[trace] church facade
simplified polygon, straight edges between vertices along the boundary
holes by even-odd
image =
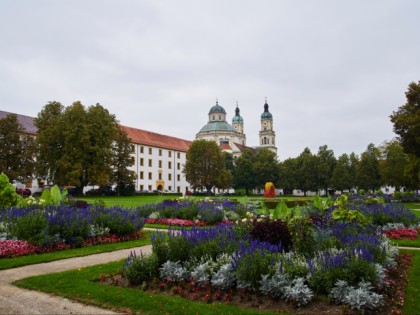
[[[259,145],[252,147],[248,147],[246,143],[246,136],[244,132],[244,120],[240,114],[240,110],[237,103],[235,111],[235,115],[232,119],[232,123],[230,125],[226,119],[227,114],[224,108],[218,104],[218,100],[216,103],[210,110],[208,114],[208,121],[206,125],[202,127],[200,131],[196,135],[196,140],[212,140],[219,144],[219,145],[223,151],[230,153],[236,158],[241,155],[243,151],[247,148],[255,149],[264,148],[268,149],[277,154],[277,148],[275,145],[275,132],[273,126],[273,117],[269,110],[268,104],[266,99],[264,106],[264,110],[261,116],[261,122],[259,134]]]

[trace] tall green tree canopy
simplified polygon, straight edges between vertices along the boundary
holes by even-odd
[[[325,193],[328,193],[328,188],[331,188],[331,180],[333,173],[335,167],[337,162],[336,158],[335,158],[333,150],[329,149],[327,145],[323,145],[325,146],[320,146],[317,155],[318,161],[319,163],[318,168],[318,172],[319,183],[320,187],[324,189]]]
[[[22,182],[26,182],[32,179],[34,171],[34,158],[35,150],[33,137],[25,134],[23,128],[19,123],[16,115],[11,114],[0,120],[0,173],[2,172],[7,175],[10,181],[17,180]]]
[[[112,177],[112,168],[113,158],[112,145],[116,138],[118,127],[115,117],[99,104],[86,108],[79,102],[75,102],[66,108],[58,102],[49,102],[35,119],[35,124],[38,129],[37,137],[38,151],[38,174],[49,182],[61,185],[73,185],[82,190],[86,185],[107,185]]]
[[[225,158],[216,142],[204,140],[194,140],[186,154],[186,163],[183,171],[186,177],[186,179],[190,184],[193,189],[200,189],[205,187],[208,193],[211,193],[212,188],[221,184],[219,180],[224,180],[226,174],[222,173],[226,171]]]
[[[298,173],[297,167],[298,163],[297,158],[289,158],[284,161],[280,163],[279,164],[279,180],[278,187],[283,189],[284,194],[292,194],[294,189],[298,188],[298,177],[297,173]]]
[[[331,187],[338,190],[342,192],[344,190],[349,190],[353,187],[354,183],[353,178],[351,174],[351,162],[350,157],[346,154],[342,154],[338,159],[332,174],[331,179]]]
[[[372,193],[381,186],[381,177],[379,167],[379,150],[373,144],[369,144],[366,150],[361,155],[357,175],[357,179],[358,187],[367,190],[372,190]]]
[[[297,157],[297,182],[298,186],[297,188],[303,191],[305,196],[308,191],[317,191],[321,188],[320,175],[319,160],[317,156],[312,154],[309,148],[305,148],[303,152]]]
[[[408,182],[405,172],[408,162],[408,158],[403,149],[399,141],[395,139],[394,140],[385,142],[379,147],[379,149],[381,156],[380,170],[382,182],[385,184],[395,187],[399,191],[401,187],[407,186]]]
[[[253,150],[247,148],[243,152],[235,161],[234,176],[234,186],[236,189],[241,188],[245,189],[246,196],[249,194],[249,190],[251,190],[255,188],[257,184],[254,167],[255,157]]]
[[[275,153],[265,148],[261,148],[256,151],[254,164],[253,168],[256,179],[256,187],[262,189],[268,181],[277,184],[279,180],[279,166],[276,157]]]
[[[417,83],[413,82],[409,84],[406,94],[407,103],[401,106],[390,117],[391,121],[394,125],[394,132],[398,135],[405,152],[410,154],[414,154],[417,158],[420,158],[420,81]]]
[[[112,170],[111,183],[116,185],[118,195],[120,195],[122,191],[124,191],[126,187],[134,185],[135,173],[130,168],[134,163],[134,158],[132,155],[134,149],[129,138],[124,130],[117,127],[115,139],[112,146]]]

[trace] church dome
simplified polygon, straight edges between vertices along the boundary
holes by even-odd
[[[231,131],[236,132],[236,131],[231,125],[224,121],[213,121],[208,123],[203,127],[201,128],[200,133],[202,132],[217,131]]]
[[[222,113],[226,114],[226,112],[224,108],[222,106],[218,105],[218,101],[216,101],[216,105],[215,105],[210,109],[209,114],[216,113]]]
[[[244,122],[242,117],[240,115],[240,110],[238,106],[238,103],[235,110],[235,115],[232,120],[232,123],[242,123]]]
[[[269,111],[269,107],[266,99],[264,106],[264,111],[261,115],[261,119],[272,119],[273,117],[271,113]]]
[[[242,123],[244,122],[242,117],[240,116],[234,116],[232,119],[232,123]]]
[[[271,113],[269,112],[264,112],[261,114],[261,118],[266,119],[272,119],[273,117]]]

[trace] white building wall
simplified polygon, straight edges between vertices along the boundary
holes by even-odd
[[[158,190],[160,188],[164,191],[166,190],[183,193],[190,189],[188,184],[182,171],[186,161],[186,152],[179,151],[140,144],[135,144],[135,149],[133,154],[135,161],[134,165],[130,168],[136,173],[135,187],[137,191],[147,190],[148,191]]]

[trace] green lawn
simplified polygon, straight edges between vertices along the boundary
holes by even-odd
[[[69,271],[27,278],[14,282],[17,286],[30,289],[42,291],[85,303],[111,309],[123,311],[124,313],[159,314],[273,314],[279,314],[271,312],[261,312],[254,310],[239,308],[233,305],[219,304],[218,303],[210,304],[199,302],[191,302],[177,296],[173,296],[154,294],[135,289],[112,286],[102,285],[96,281],[104,274],[117,273],[122,267],[124,261],[121,261]]]
[[[409,250],[411,251],[402,250],[402,252],[408,253],[412,253],[414,256],[412,262],[412,266],[409,272],[409,282],[406,291],[405,304],[404,302],[403,314],[420,314],[420,302],[419,298],[420,294],[420,289],[418,285],[420,282],[420,250]]]

